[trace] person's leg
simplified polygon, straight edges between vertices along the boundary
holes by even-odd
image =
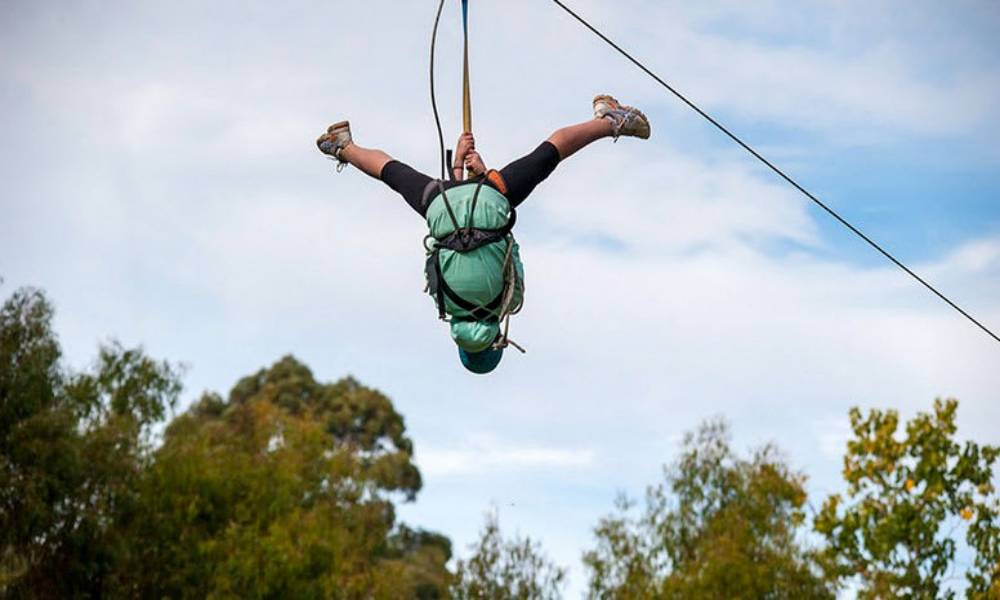
[[[388,154],[381,150],[363,148],[352,142],[339,151],[339,158],[357,168],[372,177],[380,179],[382,171],[386,164],[393,160]]]
[[[559,150],[560,157],[564,160],[587,145],[601,138],[626,136],[647,139],[651,133],[648,120],[641,111],[633,107],[621,105],[614,97],[607,95],[598,95],[593,102],[595,119],[582,123],[557,130],[548,140]]]
[[[609,120],[603,119],[596,119],[582,123],[559,129],[531,153],[513,162],[499,171],[507,189],[505,194],[512,206],[517,206],[543,181],[552,173],[560,162],[594,141],[613,135],[613,127]]]
[[[362,148],[351,141],[339,150],[339,160],[350,164],[372,177],[382,181],[395,191],[400,194],[415,211],[423,217],[426,213],[426,208],[423,204],[423,195],[429,184],[433,181],[431,177],[421,173],[401,162],[394,159],[382,150]]]
[[[372,177],[381,180],[394,190],[403,196],[407,203],[423,217],[427,210],[423,203],[423,194],[433,180],[429,177],[394,159],[382,150],[362,148],[352,141],[349,121],[342,121],[329,126],[324,134],[320,135],[316,142],[317,146],[321,152],[340,161],[340,165],[350,164]]]
[[[427,207],[424,203],[424,197],[425,193],[435,180],[428,176],[397,160],[391,159],[383,164],[379,178],[392,189],[401,195],[412,208],[423,217],[426,216]],[[378,157],[372,156],[373,164],[377,164]]]
[[[559,163],[588,145],[602,138],[627,136],[647,139],[651,133],[648,119],[636,108],[622,105],[610,95],[598,95],[593,101],[595,119],[556,130],[538,149],[504,168],[500,173],[507,187],[507,196],[513,206],[520,204],[534,188],[551,174]]]
[[[547,141],[557,148],[561,160],[564,160],[584,147],[600,139],[614,136],[614,126],[609,119],[593,119],[579,124],[561,128],[554,132]]]
[[[560,161],[560,153],[556,146],[549,141],[545,141],[529,154],[516,160],[503,168],[499,171],[500,177],[504,185],[503,193],[512,206],[516,207],[527,198],[530,193],[555,170]]]

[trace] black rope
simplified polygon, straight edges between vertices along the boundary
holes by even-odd
[[[437,11],[432,34],[430,57],[430,90],[432,106],[438,133],[440,150],[441,170],[441,180],[444,180],[446,175],[446,168],[445,147],[442,128],[436,100],[434,67],[435,63],[435,53],[438,28],[441,15],[445,0],[441,0]]]
[[[708,114],[679,92],[559,0],[552,1],[560,7],[678,98],[786,181],[855,234],[961,314],[999,343],[1000,338],[994,333],[930,284],[923,279],[875,242],[821,201]]]

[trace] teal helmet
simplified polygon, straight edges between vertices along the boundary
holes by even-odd
[[[453,320],[451,324],[451,335],[458,347],[460,359],[464,367],[471,372],[478,374],[485,374],[494,370],[502,358],[503,350],[492,347],[500,332],[499,323],[493,321]]]
[[[489,373],[495,369],[501,361],[503,354],[503,350],[490,348],[486,350],[478,352],[467,352],[459,346],[459,353],[460,359],[463,365],[468,371],[478,374],[485,374]]]

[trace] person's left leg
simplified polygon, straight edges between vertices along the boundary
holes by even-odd
[[[544,142],[530,154],[516,160],[499,171],[507,189],[505,194],[512,206],[517,206],[543,181],[553,172],[559,163],[584,147],[600,139],[615,135],[612,123],[605,119],[595,119],[586,122],[558,129]]]
[[[603,119],[594,119],[574,125],[558,129],[546,140],[558,150],[560,160],[564,160],[586,146],[598,140],[614,136],[614,127],[610,120]]]
[[[608,95],[599,95],[593,99],[594,119],[557,130],[532,153],[512,163],[500,171],[507,188],[507,196],[512,205],[517,206],[532,192],[534,188],[551,174],[559,163],[593,142],[608,137],[626,136],[647,139],[651,133],[648,119],[638,109],[622,105],[614,98]]]

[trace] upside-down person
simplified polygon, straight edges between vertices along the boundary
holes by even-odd
[[[611,96],[601,95],[593,100],[594,119],[557,130],[535,150],[498,171],[487,169],[470,133],[463,134],[458,140],[453,168],[457,175],[456,181],[439,181],[419,172],[379,150],[360,147],[353,142],[348,121],[332,125],[316,142],[322,152],[353,166],[391,186],[427,222],[430,232],[424,244],[429,254],[426,267],[428,290],[437,304],[440,319],[450,321],[451,335],[458,347],[462,364],[470,371],[481,374],[491,372],[500,361],[505,347],[513,343],[507,336],[510,315],[519,311],[523,299],[524,277],[517,244],[510,232],[516,218],[515,210],[541,182],[547,178],[560,162],[596,140],[626,136],[647,139],[650,134],[650,124],[641,111],[621,104]],[[461,181],[466,168],[471,177]]]

